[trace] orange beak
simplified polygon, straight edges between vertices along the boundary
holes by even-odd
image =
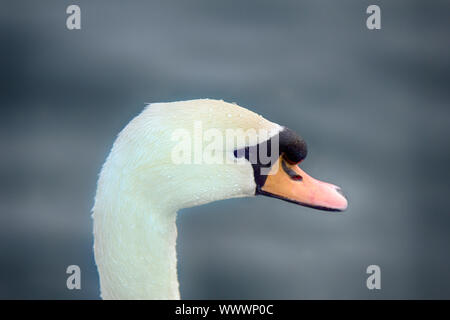
[[[332,184],[320,181],[313,178],[300,169],[298,165],[290,163],[281,156],[273,166],[263,186],[258,191],[258,193],[288,201],[305,206],[328,211],[342,211],[347,208],[348,203],[340,188]]]

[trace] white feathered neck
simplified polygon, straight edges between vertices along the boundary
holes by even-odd
[[[176,259],[176,212],[180,209],[222,199],[255,195],[255,184],[251,164],[174,164],[170,155],[177,143],[172,137],[174,130],[181,128],[195,134],[194,129],[195,123],[200,121],[204,131],[213,128],[223,131],[227,129],[265,129],[275,134],[280,131],[281,127],[244,108],[223,101],[204,99],[178,102],[151,104],[125,127],[117,138],[100,174],[93,211],[94,227],[94,245],[95,257],[99,272],[102,299],[179,299]],[[226,146],[216,151],[232,157],[232,150]]]

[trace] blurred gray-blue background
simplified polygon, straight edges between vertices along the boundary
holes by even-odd
[[[181,298],[266,298],[287,299],[338,298],[450,298],[449,138],[450,134],[450,1],[299,1],[199,0],[181,1],[1,1],[0,24],[0,298],[97,299],[99,295],[98,277],[93,259],[91,211],[98,173],[117,133],[144,107],[144,103],[208,97],[235,102],[299,132],[309,144],[309,155],[302,167],[315,177],[341,185],[351,204],[345,215],[331,215],[265,197],[222,201],[180,212],[178,247]],[[77,263],[82,269],[82,291],[66,290],[66,266]],[[366,7],[377,3],[382,9],[382,30],[370,32],[366,27]],[[366,289],[366,266],[377,263],[382,271],[381,290],[376,292]],[[72,3],[81,6],[82,30],[66,30],[66,7]]]

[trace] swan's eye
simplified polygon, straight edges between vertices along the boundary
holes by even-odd
[[[285,161],[286,160],[282,160],[282,166],[283,170],[287,173],[290,178],[295,181],[301,181],[303,180],[302,176],[296,173],[295,171],[288,167],[288,166]]]

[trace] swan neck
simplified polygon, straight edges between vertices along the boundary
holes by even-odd
[[[117,197],[121,205],[108,206],[112,211],[102,210],[100,204],[98,210],[94,210],[94,235],[95,239],[94,250],[100,276],[101,293],[102,299],[179,299],[179,288],[177,276],[176,241],[177,236],[176,219],[176,212],[160,208],[156,208],[138,201],[129,201],[123,197]],[[121,209],[126,207],[126,211]]]

